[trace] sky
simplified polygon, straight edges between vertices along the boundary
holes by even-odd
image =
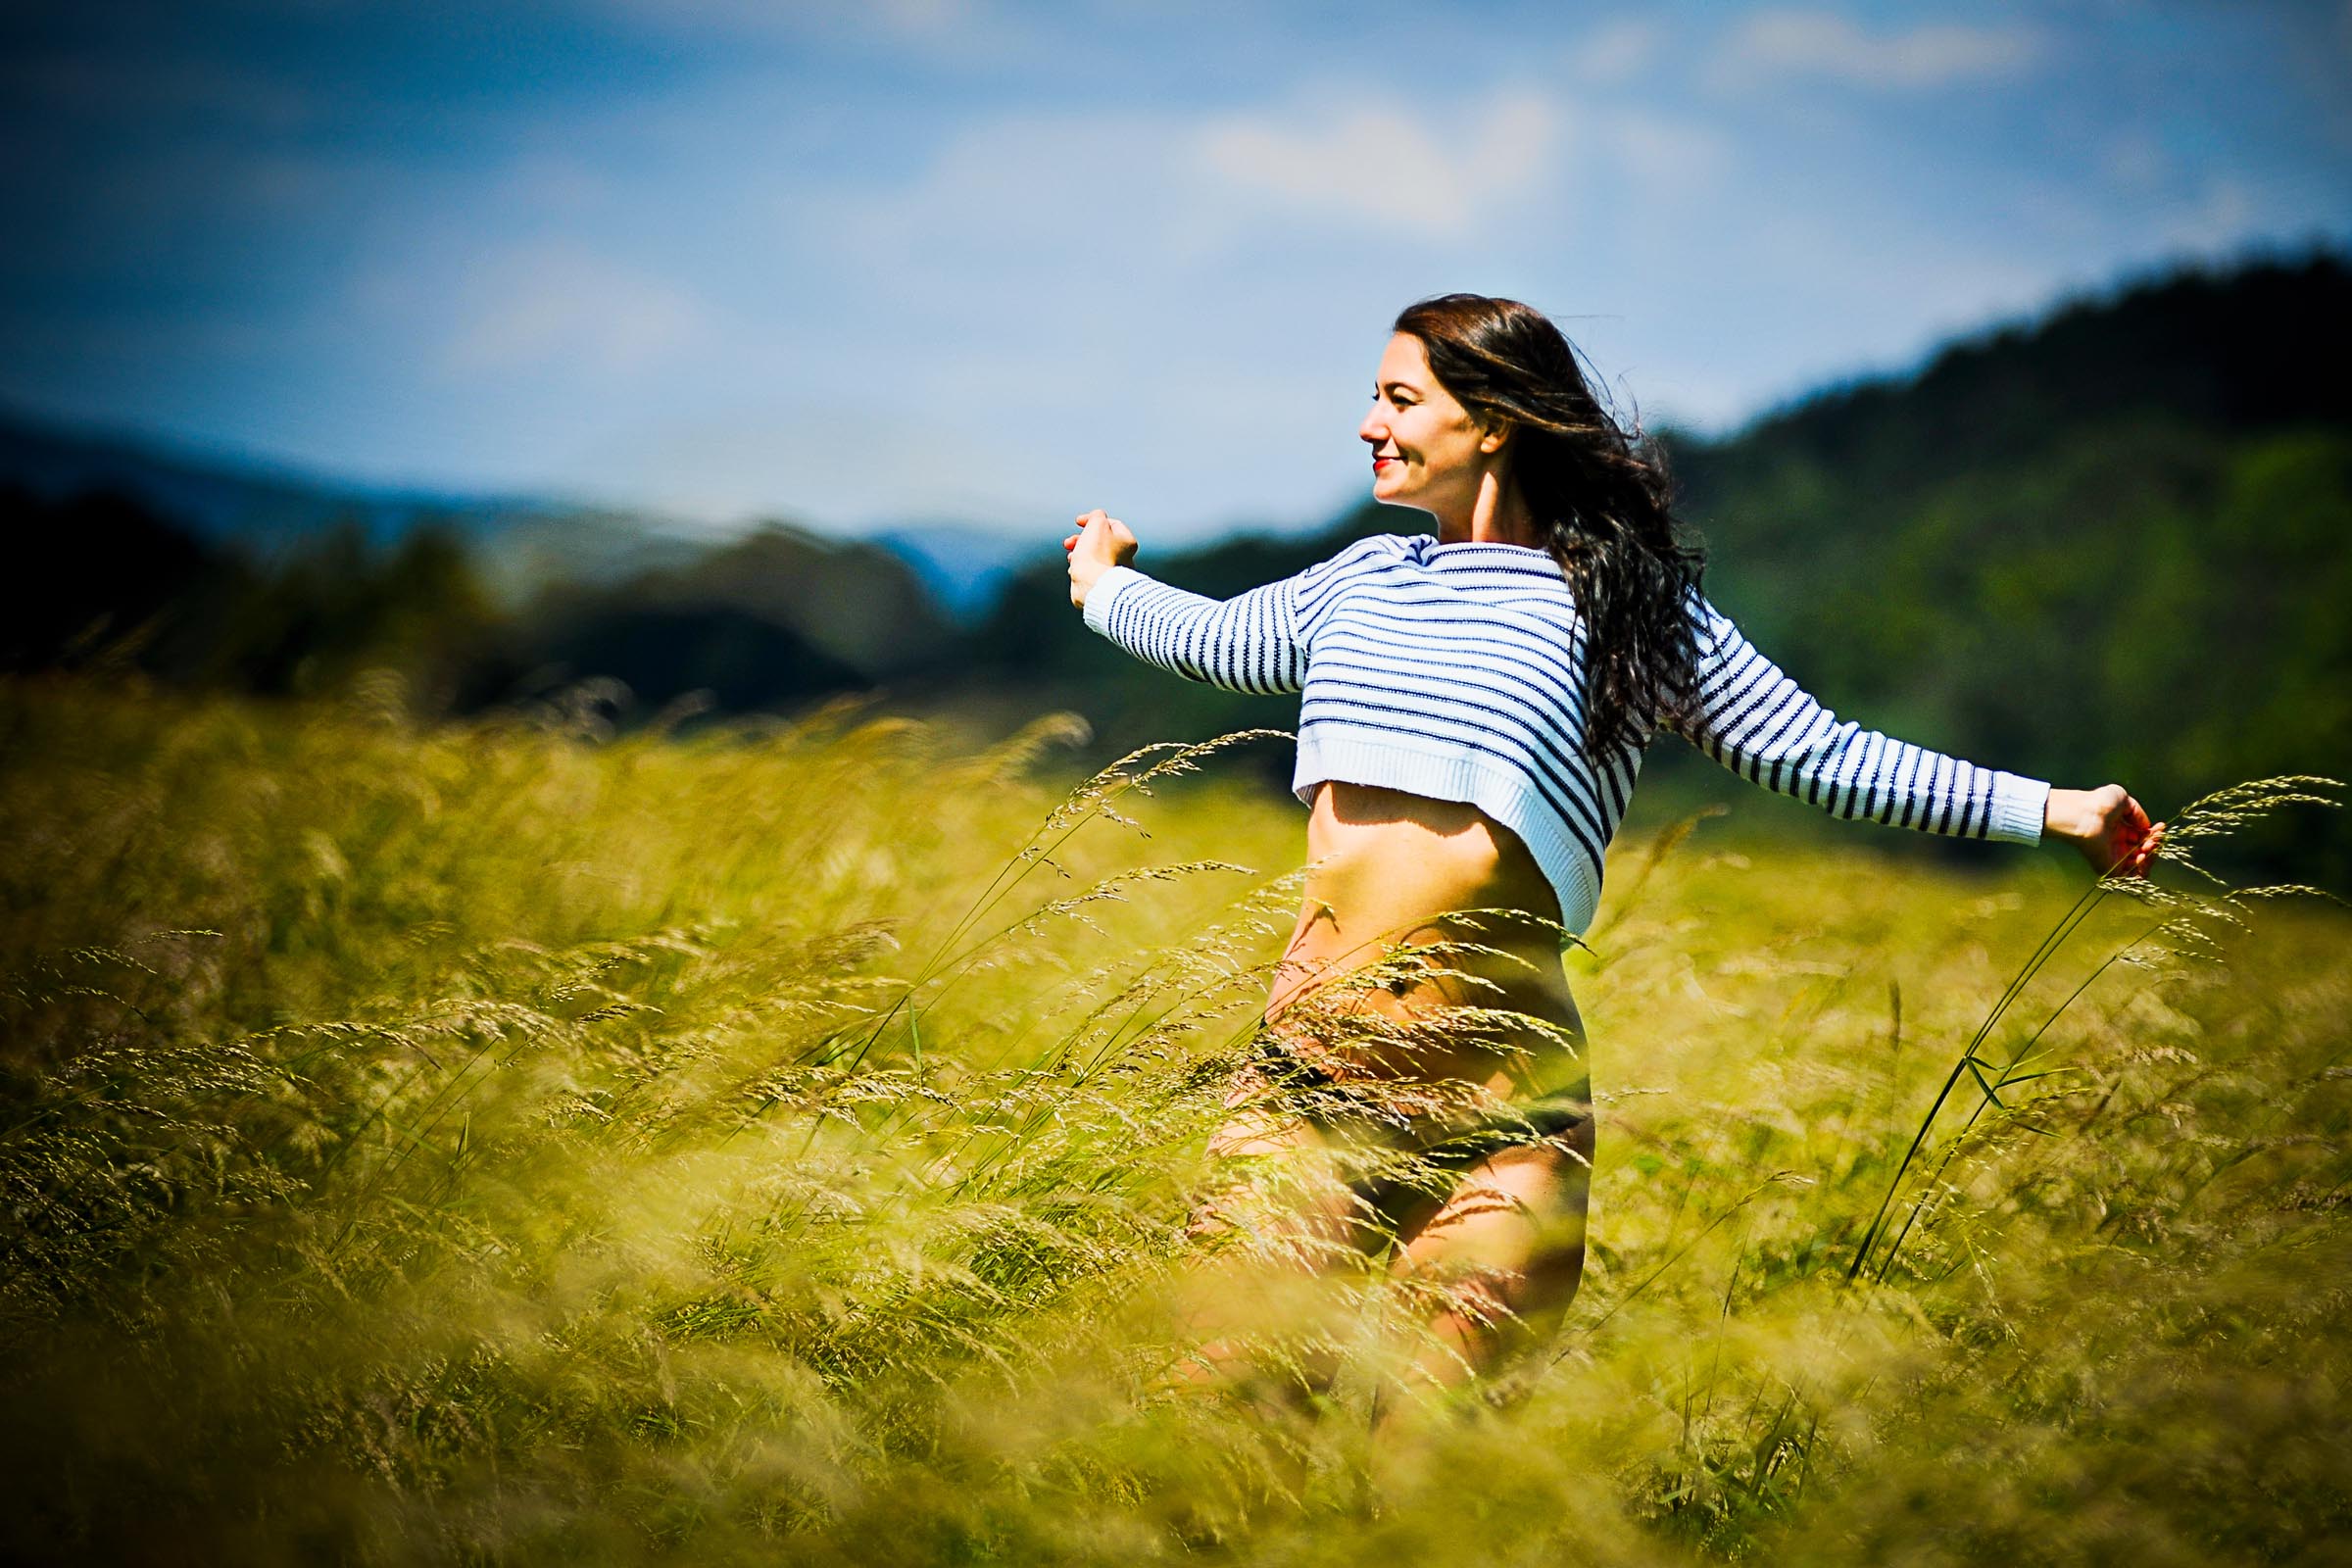
[[[0,20],[0,407],[366,483],[548,495],[650,508],[717,530],[775,515],[838,533],[945,521],[1049,535],[1096,505],[1159,540],[1320,520],[1365,493],[1369,466],[1355,434],[1390,319],[1415,297],[1457,289],[1521,297],[1560,319],[1633,417],[1719,433],[1832,381],[1911,368],[1939,341],[2169,266],[2352,243],[2352,4],[2091,0],[2005,4],[1163,4],[1146,0],[476,0],[32,3]]]

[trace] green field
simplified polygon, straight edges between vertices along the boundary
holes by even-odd
[[[0,1556],[105,1561],[1437,1562],[2336,1562],[2352,1533],[2352,920],[2312,899],[2228,901],[2177,862],[2157,898],[2081,900],[2082,869],[2022,850],[1998,879],[1877,858],[1869,828],[1833,852],[1639,820],[1620,840],[1591,952],[1574,955],[1601,1109],[1591,1270],[1565,1330],[1534,1362],[1468,1394],[1412,1387],[1413,1282],[1336,1279],[1310,1315],[1265,1314],[1268,1359],[1338,1321],[1345,1369],[1329,1398],[1289,1406],[1186,1390],[1178,1297],[1202,1261],[1182,1234],[1226,1072],[1249,1047],[1302,848],[1299,814],[1251,784],[1238,751],[1148,760],[1074,791],[1053,719],[991,751],[844,709],[804,721],[614,739],[558,712],[418,729],[392,691],[292,708],[40,680],[0,687],[0,932],[5,1042]]]

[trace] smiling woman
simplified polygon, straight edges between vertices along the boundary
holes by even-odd
[[[1371,410],[1358,434],[1371,445],[1375,499],[1385,504],[1454,509],[1473,497],[1462,494],[1465,486],[1475,487],[1479,471],[1475,460],[1498,452],[1505,432],[1476,423],[1458,402],[1436,388],[1421,339],[1400,330],[1393,337],[1378,369]]]
[[[1437,534],[1370,537],[1298,575],[1220,603],[1166,586],[1132,568],[1134,534],[1098,510],[1067,540],[1071,596],[1090,625],[1142,659],[1188,677],[1251,692],[1303,692],[1294,791],[1309,808],[1305,900],[1266,1005],[1265,1057],[1235,1084],[1215,1154],[1288,1158],[1372,1148],[1402,1152],[1451,1184],[1434,1194],[1381,1179],[1330,1185],[1281,1218],[1309,1259],[1353,1247],[1430,1283],[1440,1302],[1422,1370],[1441,1382],[1479,1370],[1558,1320],[1580,1279],[1592,1136],[1579,1018],[1558,955],[1593,918],[1609,844],[1652,737],[1669,727],[1740,775],[1832,812],[1961,837],[2072,842],[2101,873],[2138,874],[2162,837],[2121,786],[2075,792],[1937,754],[1836,719],[1750,644],[1699,592],[1701,554],[1680,536],[1661,466],[1593,398],[1568,341],[1537,311],[1513,301],[1453,294],[1417,303],[1396,318],[1358,435],[1370,446],[1375,499],[1431,514]],[[1214,1369],[1232,1357],[1227,1334],[1212,1328],[1202,1361]],[[1375,963],[1393,983],[1367,988],[1348,978]],[[1197,1228],[1225,1223],[1212,1200]],[[1333,1030],[1334,998],[1354,1027]]]

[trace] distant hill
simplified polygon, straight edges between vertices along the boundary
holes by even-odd
[[[956,630],[912,568],[896,555],[867,543],[828,539],[774,520],[681,563],[647,569],[607,583],[553,583],[507,625],[466,687],[472,702],[510,701],[573,680],[604,676],[623,682],[643,710],[655,710],[701,691],[723,711],[788,709],[821,696],[923,676],[951,661]]]
[[[186,451],[162,443],[81,431],[0,411],[0,483],[18,487],[46,502],[101,491],[129,498],[200,537],[276,543],[311,537],[340,523],[356,524],[372,542],[386,543],[428,521],[458,524],[466,532],[488,531],[515,508],[514,503],[379,491]]]
[[[2032,770],[2082,779],[2127,777],[2158,806],[2249,774],[2352,768],[2352,393],[2338,368],[2352,350],[2352,274],[2338,259],[2174,274],[1951,346],[1912,376],[1837,389],[1764,419],[1729,442],[1672,442],[1685,507],[1713,547],[1712,595],[1790,669],[1856,713]]]
[[[619,678],[647,710],[703,688],[725,710],[790,707],[835,691],[870,688],[941,660],[952,624],[916,571],[894,551],[768,521],[715,541],[644,514],[510,497],[380,491],[0,416],[0,516],[24,566],[6,596],[14,612],[0,638],[0,669],[127,660],[158,675],[274,691],[306,690],[348,674],[368,657],[366,640],[401,628],[377,655],[462,706],[517,700],[589,676]]]
[[[893,553],[914,569],[933,596],[951,615],[966,622],[988,613],[1018,567],[1050,550],[1050,541],[1018,536],[1008,531],[964,523],[912,521],[864,536],[868,541]]]
[[[2068,442],[2085,421],[2153,416],[2219,434],[2352,420],[2352,392],[2330,357],[2352,343],[2352,277],[2341,259],[2320,254],[2301,262],[2176,271],[2108,293],[2075,299],[2042,316],[1962,338],[1937,352],[1914,374],[1867,379],[1826,389],[1758,419],[1734,439],[1705,448],[1707,480],[1734,484],[1777,461],[1799,460],[1836,466],[1849,482],[1876,491],[1912,492],[1956,473],[2038,456]],[[1687,470],[1686,482],[1699,488],[1698,470]]]
[[[468,495],[371,487],[180,449],[166,443],[71,429],[14,414],[0,413],[0,484],[51,503],[95,493],[124,497],[203,540],[269,554],[300,549],[334,530],[352,529],[372,546],[386,550],[423,529],[444,532],[466,542],[490,589],[501,598],[515,600],[551,577],[597,581],[692,556],[701,546],[694,537],[626,510],[517,496]]]
[[[367,486],[179,448],[167,442],[74,429],[0,408],[0,487],[15,487],[48,503],[97,493],[121,495],[202,539],[273,551],[299,547],[336,528],[354,528],[372,545],[388,548],[420,529],[438,529],[466,540],[495,593],[513,600],[557,583],[610,583],[652,570],[685,567],[702,554],[760,528],[757,521],[717,534],[650,512],[518,495],[463,494]],[[1034,543],[975,523],[914,520],[862,537],[908,564],[948,614],[968,618],[986,611],[1016,562],[1036,553]]]

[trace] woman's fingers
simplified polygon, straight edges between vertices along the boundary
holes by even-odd
[[[1075,537],[1064,541],[1064,548],[1076,556],[1084,553],[1099,558],[1107,564],[1123,564],[1134,558],[1138,548],[1135,536],[1120,519],[1111,516],[1102,508],[1078,514],[1074,520],[1080,531]]]
[[[2151,823],[2144,808],[2134,798],[2117,788],[2120,801],[2113,804],[2108,812],[2108,858],[2112,863],[2110,874],[2132,877],[2144,876],[2163,842],[2164,824]]]
[[[1122,551],[1118,538],[1125,533],[1124,527],[1100,508],[1078,514],[1074,519],[1079,531],[1064,538],[1062,546],[1068,555],[1071,604],[1083,607],[1087,593],[1102,570],[1134,554],[1131,540]]]
[[[2099,876],[2130,877],[2143,875],[2163,843],[2163,824],[2151,822],[2143,807],[2120,785],[2110,783],[2088,791],[2052,790],[2046,810],[2044,830],[2074,845]]]
[[[1103,521],[1104,537],[1110,560],[1122,564],[1133,559],[1138,549],[1138,542],[1132,532],[1121,520],[1114,517],[1105,517]]]
[[[2107,808],[2107,860],[2112,860],[2118,872],[2136,872],[2140,856],[2140,839],[2147,837],[2147,813],[2140,811],[2140,805],[2123,790],[2115,790],[2123,799]]]

